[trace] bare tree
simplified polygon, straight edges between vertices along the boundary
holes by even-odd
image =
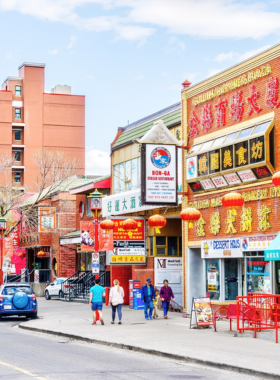
[[[11,168],[14,163],[15,159],[14,158],[11,154],[3,154],[1,155],[0,156],[0,173],[2,173],[6,171],[6,170]]]
[[[62,151],[50,151],[43,149],[36,152],[32,158],[37,168],[37,175],[34,181],[37,193],[31,196],[28,193],[28,184],[23,188],[15,185],[9,175],[3,176],[1,184],[0,182],[0,216],[8,218],[12,211],[17,215],[16,218],[6,231],[4,236],[9,236],[14,229],[23,221],[26,232],[31,233],[37,231],[38,223],[38,207],[43,201],[48,199],[57,192],[61,192],[68,191],[69,187],[76,177],[72,176],[79,174],[79,170],[77,166],[77,160],[66,157]],[[7,157],[0,156],[0,174],[3,167],[2,173],[8,173],[14,161],[9,161]],[[67,198],[60,207],[67,209]]]

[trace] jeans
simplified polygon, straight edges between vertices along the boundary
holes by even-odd
[[[169,307],[170,301],[162,301],[163,311],[164,316],[167,316],[168,311]]]
[[[114,306],[112,304],[112,321],[116,320],[115,319],[116,311],[117,310],[119,321],[121,321],[122,317],[122,304],[121,304]]]
[[[144,302],[144,311],[145,317],[146,319],[151,318],[152,318],[153,308],[153,303],[151,300],[147,302]],[[148,313],[148,308],[149,310],[149,316]]]

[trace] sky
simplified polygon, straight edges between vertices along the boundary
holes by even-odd
[[[55,84],[64,84],[71,85],[73,94],[86,95],[86,174],[106,175],[110,173],[110,144],[114,140],[118,127],[124,127],[128,124],[180,101],[181,83],[187,79],[193,84],[205,79],[280,42],[280,1],[189,0],[0,0],[1,59],[0,72],[3,80],[8,76],[17,76],[19,66],[23,61],[46,63],[45,91],[50,91]]]

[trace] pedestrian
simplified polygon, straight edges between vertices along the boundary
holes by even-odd
[[[95,280],[95,284],[94,286],[90,288],[90,294],[89,305],[91,306],[93,313],[93,321],[92,325],[96,325],[96,310],[99,314],[99,318],[100,318],[101,325],[104,325],[103,317],[102,312],[103,302],[103,298],[101,297],[105,296],[105,289],[101,286],[100,285],[100,280],[99,278]]]
[[[115,319],[116,311],[117,310],[119,320],[118,324],[122,324],[121,320],[122,318],[122,307],[124,300],[124,292],[123,288],[119,284],[119,280],[115,279],[113,283],[114,283],[114,288],[113,286],[110,290],[109,297],[109,303],[111,303],[112,309],[112,320],[111,324],[114,324]]]
[[[159,290],[156,289],[155,292],[155,298],[153,302],[153,317],[154,319],[158,318],[158,301],[160,297],[159,294]]]
[[[148,319],[152,320],[153,306],[153,302],[155,298],[155,293],[153,285],[151,285],[151,280],[149,277],[146,281],[146,284],[142,287],[142,291],[141,296],[143,302],[144,300],[144,314],[146,319],[148,320]],[[149,310],[149,315],[148,312],[148,308]]]
[[[163,316],[166,320],[167,319],[168,309],[169,311],[169,306],[171,298],[174,300],[175,300],[175,298],[172,290],[171,287],[168,286],[168,280],[164,280],[164,285],[160,290],[160,297],[162,301],[163,311]]]

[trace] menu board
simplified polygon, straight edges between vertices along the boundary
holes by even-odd
[[[202,326],[208,326],[213,325],[213,315],[211,306],[211,302],[209,297],[204,297],[202,298],[193,298],[193,302],[192,313],[194,313],[195,314],[196,324],[197,327]]]

